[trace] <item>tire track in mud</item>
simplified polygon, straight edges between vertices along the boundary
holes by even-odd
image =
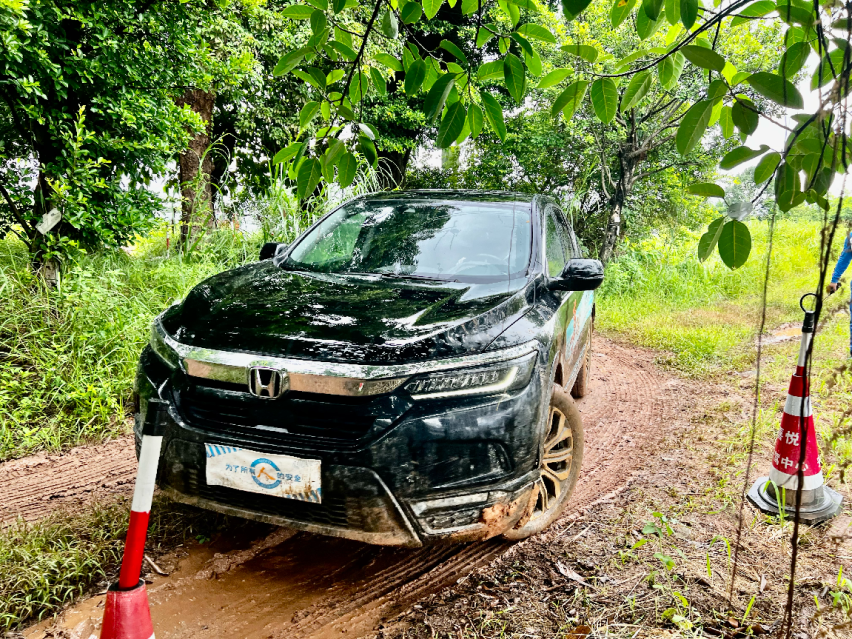
[[[362,636],[427,595],[454,583],[507,551],[514,544],[500,539],[462,545],[409,549],[369,546],[350,541],[300,533],[220,572],[209,569],[219,561],[209,548],[192,547],[169,578],[153,576],[149,589],[153,618],[158,638],[224,636],[278,639],[348,637]],[[594,346],[590,394],[578,402],[586,428],[584,465],[576,491],[564,516],[544,535],[559,534],[564,525],[595,502],[627,485],[632,475],[655,457],[657,445],[679,423],[686,425],[690,410],[681,407],[685,382],[664,377],[654,369],[652,352],[624,347],[598,337]],[[96,627],[103,610],[96,608],[102,597],[94,597],[73,607],[57,624],[69,630],[84,622]],[[110,460],[94,461],[89,462],[115,477]],[[42,637],[49,625],[41,624],[25,636]],[[244,557],[246,550],[235,550],[225,556],[239,553]]]
[[[7,526],[20,517],[28,521],[36,520],[59,508],[76,508],[100,496],[112,495],[118,493],[131,494],[136,470],[136,461],[132,436],[124,436],[99,445],[77,447],[62,454],[41,453],[28,457],[0,463],[0,527]]]

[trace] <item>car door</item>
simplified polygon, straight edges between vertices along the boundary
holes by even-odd
[[[563,302],[565,315],[565,349],[564,353],[565,363],[564,380],[568,389],[572,385],[582,364],[589,341],[588,334],[591,328],[592,311],[594,304],[594,291],[572,291],[567,293]],[[582,257],[579,245],[570,223],[559,207],[551,204],[549,212],[555,223],[555,230],[561,244],[565,260]]]
[[[544,243],[545,267],[549,278],[556,278],[560,276],[571,253],[566,251],[566,245],[563,238],[564,229],[559,218],[558,208],[554,205],[549,203],[544,208],[543,222],[544,230]],[[560,352],[565,353],[566,328],[571,320],[570,312],[572,292],[553,290],[550,292],[558,302],[559,307],[556,311],[556,320],[554,328],[554,338],[560,348]],[[563,386],[570,369],[568,362],[563,358],[563,373],[561,381]]]

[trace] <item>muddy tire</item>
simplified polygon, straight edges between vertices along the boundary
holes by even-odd
[[[588,392],[590,376],[591,358],[591,335],[585,352],[582,365],[579,371],[574,384],[571,390],[571,396],[578,399],[584,397]]]
[[[548,413],[545,438],[541,460],[541,475],[534,485],[527,511],[515,527],[502,535],[509,540],[522,540],[542,531],[558,518],[567,504],[575,488],[582,464],[584,441],[582,418],[571,396],[559,386],[554,383]]]

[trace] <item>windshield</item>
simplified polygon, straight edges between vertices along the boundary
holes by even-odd
[[[475,282],[491,282],[507,280],[524,274],[530,261],[531,247],[531,212],[528,204],[477,202],[359,200],[340,208],[312,230],[293,249],[284,264],[284,268],[329,273],[368,273],[402,277],[416,277]]]

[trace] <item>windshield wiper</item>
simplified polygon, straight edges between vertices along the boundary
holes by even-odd
[[[380,273],[381,277],[393,279],[407,279],[440,282],[458,282],[458,280],[441,278],[416,274],[392,273]]]

